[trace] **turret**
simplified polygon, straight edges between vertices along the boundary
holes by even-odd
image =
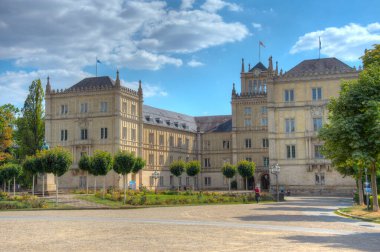
[[[271,72],[269,73],[273,72],[273,68],[272,57],[271,55],[268,60],[269,61],[268,64],[268,72]]]
[[[117,73],[116,78],[115,85],[118,89],[119,88],[121,87],[120,83],[119,74],[119,70],[117,69],[116,75]]]
[[[244,58],[242,58],[242,62],[241,73],[244,73],[245,71],[244,62]]]
[[[47,78],[46,93],[49,94],[50,94],[51,90],[50,79],[49,75]]]
[[[141,97],[143,96],[142,84],[140,79],[139,81],[138,95]]]
[[[235,97],[236,95],[235,83],[233,83],[232,96]]]
[[[278,61],[276,61],[276,64],[275,75],[278,76]]]

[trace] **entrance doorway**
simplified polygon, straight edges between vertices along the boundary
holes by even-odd
[[[248,181],[248,190],[253,190],[255,185],[255,180],[254,176],[252,177],[251,177],[247,179]]]
[[[261,177],[261,189],[264,190],[269,190],[270,185],[269,174],[265,173],[267,174],[263,174]]]

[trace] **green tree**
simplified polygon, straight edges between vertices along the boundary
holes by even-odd
[[[253,162],[252,162],[245,160],[241,160],[237,165],[237,169],[241,177],[245,178],[245,185],[247,191],[248,189],[248,178],[249,178],[253,177],[256,166],[257,165]]]
[[[193,178],[193,191],[195,188],[195,176],[198,175],[201,169],[201,166],[199,161],[195,160],[193,161],[191,161],[186,164],[186,171],[187,175]]]
[[[365,68],[372,65],[380,65],[380,44],[375,44],[373,49],[366,50],[364,55],[360,58],[362,59],[364,68]]]
[[[38,168],[39,162],[39,160],[34,156],[26,156],[26,157],[22,164],[23,169],[23,173],[32,176],[32,195],[34,195],[35,191],[35,176],[39,171],[39,166]]]
[[[180,185],[179,181],[180,177],[184,171],[185,169],[185,163],[181,160],[177,160],[179,161],[175,161],[170,164],[169,169],[171,173],[172,174],[177,177],[178,181],[178,192],[179,190]]]
[[[58,200],[59,182],[58,177],[59,177],[65,174],[68,170],[72,163],[72,157],[71,153],[67,150],[60,147],[56,147],[45,151],[42,157],[41,161],[45,170],[45,172],[52,173],[55,175],[56,181],[56,205],[58,205]]]
[[[13,158],[12,154],[13,136],[13,126],[15,122],[15,117],[18,110],[17,108],[10,104],[7,104],[0,106],[0,166],[5,163],[10,162]]]
[[[16,120],[17,130],[15,133],[15,137],[16,141],[20,148],[20,152],[21,156],[34,155],[41,147],[43,143],[44,135],[44,119],[43,121],[44,113],[43,105],[44,99],[44,92],[41,83],[39,79],[33,81],[29,88],[29,93],[25,101],[24,106],[21,111],[22,116]]]
[[[88,176],[89,172],[91,169],[91,159],[88,155],[84,154],[86,155],[82,155],[78,163],[79,168],[84,171],[86,171],[86,194],[88,194]]]
[[[128,181],[127,180],[127,175],[133,170],[136,160],[136,159],[133,154],[126,151],[120,151],[115,154],[113,164],[113,169],[116,173],[121,174],[123,175],[124,189],[124,199],[123,203],[126,204],[126,194]]]
[[[229,192],[231,189],[231,184],[230,180],[235,176],[236,172],[236,167],[232,165],[229,163],[225,163],[222,168],[222,172],[225,177],[228,178],[228,184]]]
[[[109,171],[112,167],[112,157],[110,153],[106,152],[107,151],[96,150],[93,155],[91,165],[93,173],[96,176],[101,175],[99,176],[104,176],[103,187],[103,198],[105,197],[106,189],[106,176]]]
[[[3,166],[3,175],[9,182],[9,187],[7,188],[10,188],[10,182],[13,178],[13,196],[15,196],[16,182],[16,178],[17,178],[21,175],[22,171],[22,167],[20,165],[13,163],[8,163],[4,165]]]
[[[145,167],[146,163],[147,162],[140,157],[136,157],[134,166],[132,170],[133,173],[135,174],[139,172],[139,171]]]

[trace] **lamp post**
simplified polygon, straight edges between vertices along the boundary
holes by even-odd
[[[369,212],[369,201],[370,189],[370,185],[368,181],[367,172],[367,167],[365,167],[365,181],[366,179],[365,186],[364,186],[366,197],[367,209]]]
[[[154,177],[155,189],[155,194],[157,194],[157,179],[159,178],[160,174],[156,169],[152,174],[153,179]]]
[[[280,172],[280,167],[277,162],[276,164],[274,164],[268,169],[270,169],[270,173],[274,174],[276,177],[276,188],[277,202],[279,202],[279,196],[278,179],[278,175]]]
[[[44,197],[45,185],[44,186],[45,182],[44,178],[45,176],[45,172],[43,172],[42,175],[42,197]],[[45,139],[41,148],[41,150],[49,150],[50,147],[49,146],[46,141]]]

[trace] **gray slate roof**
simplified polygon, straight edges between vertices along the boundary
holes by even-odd
[[[200,129],[201,132],[228,132],[232,131],[232,116],[230,115],[221,115],[217,116],[209,116],[195,117],[195,120]]]
[[[99,77],[92,77],[86,78],[82,80],[76,84],[69,88],[69,90],[78,89],[83,89],[97,87],[102,87],[100,86],[107,87],[111,87],[115,85],[115,82],[108,76],[101,76]]]
[[[262,71],[267,71],[267,68],[263,65],[264,64],[260,62],[256,64],[253,68],[248,71],[251,72],[252,72],[256,69],[260,69]]]
[[[341,61],[335,58],[321,58],[323,59],[319,59],[305,60],[300,63],[288,71],[285,75],[285,76],[294,75],[302,75],[308,73],[317,73],[334,72],[338,71],[339,72],[351,72],[355,70],[349,66]]]

